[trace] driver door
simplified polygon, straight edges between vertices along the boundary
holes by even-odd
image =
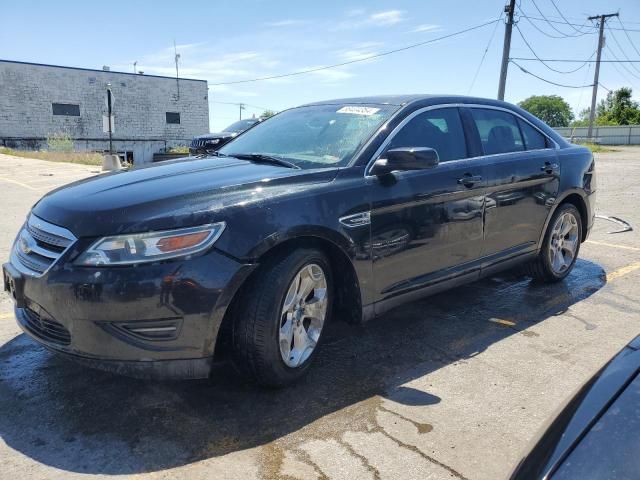
[[[479,275],[478,260],[482,252],[485,175],[482,160],[468,158],[468,149],[459,110],[453,106],[426,110],[411,114],[391,136],[384,150],[403,147],[428,147],[437,150],[440,164],[431,169],[396,172],[387,175],[367,177],[372,195],[371,226],[371,244],[370,248],[377,302],[461,275]]]

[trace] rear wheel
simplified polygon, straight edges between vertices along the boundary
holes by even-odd
[[[541,250],[537,258],[527,266],[528,273],[536,280],[550,283],[562,280],[570,273],[574,266],[579,252],[582,235],[582,225],[580,213],[573,204],[562,204],[554,213],[547,229]]]
[[[318,250],[305,248],[296,250],[288,254],[276,257],[264,264],[244,291],[240,306],[237,310],[234,325],[233,340],[234,360],[239,369],[251,379],[266,386],[284,386],[297,380],[305,374],[317,352],[325,325],[331,316],[333,286],[330,266],[325,254]]]

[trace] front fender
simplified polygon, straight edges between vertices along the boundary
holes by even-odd
[[[275,232],[265,238],[257,244],[248,252],[247,257],[251,259],[257,259],[270,250],[290,240],[301,238],[315,238],[329,242],[344,252],[350,259],[354,260],[357,250],[356,243],[353,238],[327,227],[319,225],[299,225],[282,231]]]

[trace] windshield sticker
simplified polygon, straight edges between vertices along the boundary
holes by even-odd
[[[336,111],[338,113],[342,113],[360,115],[369,116],[374,114],[380,111],[380,109],[371,107],[359,106],[345,106]]]

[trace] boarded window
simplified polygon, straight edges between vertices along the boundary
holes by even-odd
[[[178,112],[166,112],[166,123],[169,124],[180,124],[180,113]]]
[[[80,116],[80,110],[79,105],[75,104],[52,103],[52,109],[53,115],[74,116]]]

